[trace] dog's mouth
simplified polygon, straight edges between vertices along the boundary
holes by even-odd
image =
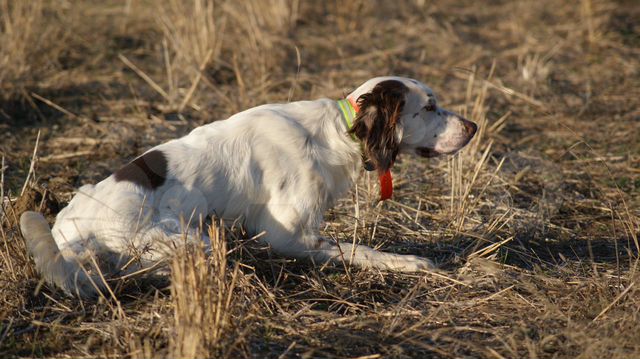
[[[434,149],[426,147],[420,147],[416,148],[416,153],[420,156],[426,158],[433,158],[438,156],[442,154]]]
[[[458,142],[454,147],[453,145],[454,150],[446,151],[442,152],[429,147],[417,147],[415,150],[417,155],[426,158],[430,158],[437,157],[441,155],[452,155],[459,151],[459,150],[463,148],[472,140],[476,133],[478,128],[476,124],[470,121],[462,119],[465,131],[461,139],[456,140]]]
[[[464,143],[453,150],[444,152],[438,151],[432,148],[426,147],[420,147],[416,148],[416,153],[420,156],[424,158],[432,158],[437,157],[443,155],[453,155],[457,153],[459,151],[466,146],[466,145],[471,139],[472,138],[467,138]]]

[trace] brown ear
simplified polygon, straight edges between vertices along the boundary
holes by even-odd
[[[380,175],[385,172],[393,165],[399,149],[399,141],[396,134],[396,126],[405,102],[405,96],[408,90],[407,86],[396,80],[386,80],[377,84],[371,92],[361,95],[357,100],[360,110],[350,131],[355,136],[364,143],[364,156],[378,171]]]

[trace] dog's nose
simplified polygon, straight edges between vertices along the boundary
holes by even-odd
[[[474,122],[466,120],[467,119],[461,119],[463,124],[465,128],[465,130],[469,138],[472,138],[475,134],[478,128],[478,127]]]

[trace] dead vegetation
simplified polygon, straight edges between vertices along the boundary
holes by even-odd
[[[640,8],[632,1],[516,1],[497,4],[459,0],[445,1],[347,2],[158,0],[69,2],[60,0],[0,1],[0,135],[2,206],[0,241],[0,354],[4,357],[400,357],[596,357],[629,358],[640,356],[639,245],[640,192],[639,29]],[[338,98],[368,78],[383,74],[417,77],[433,87],[442,102],[480,124],[481,132],[463,152],[453,158],[427,161],[404,158],[395,166],[395,199],[375,207],[376,186],[365,173],[350,197],[326,215],[325,235],[337,240],[357,241],[389,251],[426,255],[441,264],[444,272],[404,275],[332,266],[323,267],[282,259],[232,225],[211,227],[216,246],[209,258],[198,248],[186,248],[173,260],[171,282],[131,279],[115,299],[104,298],[95,303],[69,299],[38,281],[16,224],[21,211],[37,208],[51,220],[80,184],[98,181],[142,150],[207,123],[260,103],[324,97]]]

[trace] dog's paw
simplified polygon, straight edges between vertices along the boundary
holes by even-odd
[[[406,272],[418,272],[424,270],[432,270],[437,268],[433,261],[426,258],[413,255],[403,255],[401,261],[395,262],[396,266],[394,269],[399,271]]]

